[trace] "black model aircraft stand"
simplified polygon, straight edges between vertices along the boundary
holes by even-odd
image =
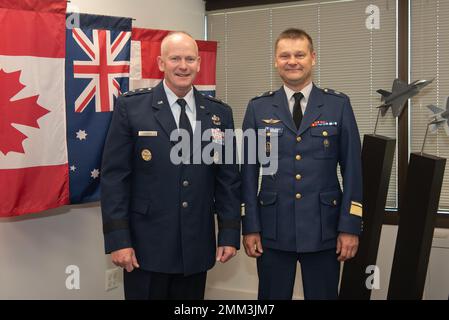
[[[357,254],[353,259],[349,260],[344,263],[343,271],[340,288],[339,299],[344,300],[348,299],[355,300],[369,300],[371,295],[371,288],[365,284],[369,274],[366,273],[369,266],[376,265],[377,256],[388,190],[391,172],[393,163],[396,140],[386,137],[374,134],[364,135],[362,151],[363,196],[363,231],[359,240],[359,246]]]
[[[380,114],[385,115],[387,110],[391,107],[393,116],[399,117],[407,100],[418,93],[421,89],[429,84],[434,80],[418,80],[406,85],[396,78],[393,83],[392,92],[377,90],[383,96],[377,117],[373,135],[365,135],[362,153],[363,179],[363,217],[364,229],[360,237],[358,253],[355,257],[344,264],[339,299],[348,299],[369,300],[371,295],[371,287],[368,279],[370,270],[375,269],[376,263],[389,182],[392,166],[396,140],[376,135],[376,131]],[[420,286],[423,280],[419,279],[423,270],[425,277],[435,221],[435,215],[437,211],[445,164],[445,159],[424,155],[421,150],[420,156],[412,153],[407,178],[407,187],[404,204],[399,211],[400,218],[398,235],[388,298],[400,297],[406,290],[412,296],[410,288]],[[408,262],[413,265],[403,274],[402,268],[408,268]],[[410,281],[407,286],[403,286],[404,281]]]
[[[438,208],[446,162],[445,158],[422,153],[424,146],[424,142],[421,153],[411,153],[408,167],[405,198],[399,211],[399,225],[387,299],[392,300],[419,300],[423,298],[424,289]]]

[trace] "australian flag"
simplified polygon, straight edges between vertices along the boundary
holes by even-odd
[[[132,19],[84,14],[80,14],[78,26],[66,30],[66,94],[67,136],[70,190],[70,202],[74,204],[99,200],[100,194],[101,159],[105,140],[112,115],[114,103],[120,93],[128,91],[130,66],[130,44],[132,25]]]

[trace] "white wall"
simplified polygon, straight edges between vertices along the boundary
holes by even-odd
[[[109,256],[104,255],[100,208],[97,203],[79,206],[69,206],[27,216],[8,219],[0,219],[0,299],[123,299],[123,286],[105,293],[105,270],[112,267]],[[136,18],[132,25],[138,27],[187,31],[198,39],[204,39],[204,4],[202,0],[132,0],[128,1],[116,0],[71,0],[71,5],[79,8],[80,12]],[[67,275],[65,271],[68,265],[77,265],[80,270],[80,290],[67,290],[65,284]]]
[[[5,219],[0,220],[0,299],[118,299],[122,297],[122,290],[113,290],[105,293],[105,269],[112,267],[108,258],[104,254],[100,211],[97,204],[76,206],[68,206],[24,217]],[[70,265],[75,265],[79,267],[80,275],[80,290],[66,290],[66,268]]]
[[[189,32],[195,39],[204,39],[204,24],[205,8],[203,0],[131,0],[127,1],[117,0],[72,0],[69,4],[70,7],[77,7],[83,13],[91,13],[115,16],[136,18],[132,26],[145,28],[171,30],[180,30]]]

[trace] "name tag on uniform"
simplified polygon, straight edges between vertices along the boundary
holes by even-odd
[[[215,143],[222,145],[224,145],[224,132],[219,128],[212,128],[211,131],[212,138],[212,142]]]
[[[158,133],[157,131],[138,131],[138,136],[155,137],[159,134]]]
[[[266,126],[265,129],[266,133],[270,133],[270,135],[274,134],[275,135],[281,135],[283,132],[283,128],[281,127],[274,127]]]

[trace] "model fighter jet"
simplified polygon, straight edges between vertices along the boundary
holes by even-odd
[[[382,89],[376,91],[382,95],[382,100],[383,104],[377,107],[381,109],[381,112],[383,117],[391,106],[392,112],[394,117],[398,117],[402,111],[406,101],[410,98],[418,94],[420,90],[431,83],[435,79],[429,80],[417,80],[409,84],[406,83],[398,79],[395,79],[392,88],[392,92],[387,91]]]
[[[437,131],[437,129],[443,126],[445,130],[447,135],[449,136],[449,95],[446,99],[446,110],[443,109],[433,105],[429,105],[426,107],[434,113],[429,117],[431,118],[431,122],[429,123],[430,127],[430,131],[433,132]]]

